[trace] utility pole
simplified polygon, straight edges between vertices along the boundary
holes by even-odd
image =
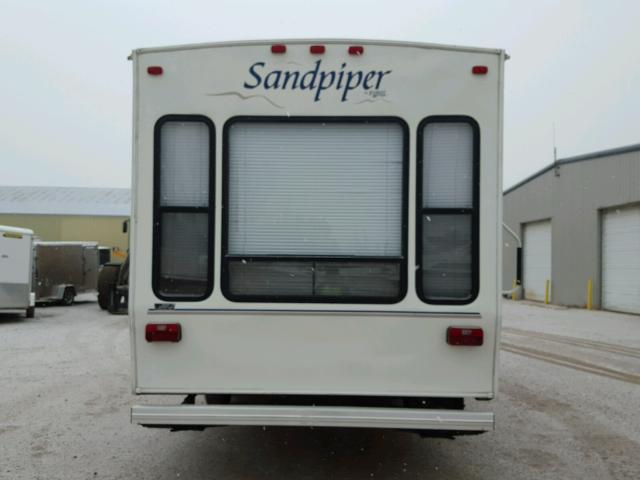
[[[554,173],[555,177],[559,177],[560,175],[560,168],[558,164],[557,166],[557,156],[556,135],[555,122],[552,123],[553,145],[553,157]]]
[[[557,160],[557,152],[556,139],[556,135],[555,122],[553,122],[552,125],[553,145],[553,160],[555,164]]]

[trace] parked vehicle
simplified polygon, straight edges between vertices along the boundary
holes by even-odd
[[[129,268],[129,256],[127,252],[123,263],[113,262],[104,264],[98,276],[98,302],[101,309],[107,310],[112,314],[128,314]],[[129,220],[125,220],[122,224],[122,233],[129,234]],[[118,251],[119,256],[121,257],[123,252]]]
[[[35,281],[36,301],[44,303],[61,303],[65,305],[72,305],[77,294],[92,293],[97,292],[97,278],[99,266],[98,246],[97,242],[65,241],[35,241]]]
[[[99,266],[101,267],[106,264],[110,262],[111,262],[111,247],[105,246],[99,246],[98,248]]]
[[[34,318],[35,296],[32,290],[32,255],[33,231],[28,229],[0,225],[0,312],[9,311],[24,311],[27,318]]]
[[[128,291],[129,269],[129,258],[127,257],[123,263],[108,263],[103,265],[98,277],[98,302],[101,309],[106,310],[113,314],[126,314],[128,310]]]
[[[216,425],[280,425],[391,428],[437,435],[480,433],[494,428],[493,412],[463,411],[466,399],[492,400],[497,392],[496,372],[500,317],[500,285],[503,50],[392,42],[329,40],[257,41],[142,49],[132,52],[134,79],[134,166],[130,308],[134,393],[187,395],[182,403],[132,406],[132,421],[148,427],[199,428]],[[204,394],[207,405],[194,402],[198,394]]]

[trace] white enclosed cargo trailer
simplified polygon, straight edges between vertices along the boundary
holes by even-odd
[[[134,405],[131,420],[141,425],[189,428],[216,425],[283,425],[399,428],[434,434],[475,433],[493,429],[493,412],[464,411],[464,399],[494,399],[500,318],[500,279],[503,50],[378,41],[299,40],[238,42],[134,50],[132,54],[134,78],[133,192],[130,308],[134,391],[138,395],[165,394],[188,395],[182,405]]]
[[[32,291],[32,248],[34,231],[27,229],[0,225],[0,311],[24,311],[28,318],[32,318],[34,314],[35,302],[35,295]]]

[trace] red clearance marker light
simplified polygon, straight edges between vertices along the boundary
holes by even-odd
[[[325,46],[323,45],[314,45],[310,46],[310,53],[315,54],[321,54],[325,53]]]
[[[483,330],[479,328],[449,327],[447,330],[447,343],[456,346],[481,346],[483,343]]]
[[[286,45],[282,44],[273,44],[275,45],[271,45],[271,52],[274,54],[284,54],[286,51]]]
[[[349,55],[362,55],[364,51],[364,50],[363,46],[350,46],[348,50]]]
[[[488,67],[486,66],[477,65],[472,67],[472,73],[475,75],[484,75],[488,73]]]
[[[145,337],[148,342],[179,342],[181,339],[181,325],[178,323],[170,323],[168,324],[147,324],[145,328]]]
[[[147,69],[148,74],[156,76],[157,75],[162,75],[163,71],[163,68],[160,66],[149,66]]]

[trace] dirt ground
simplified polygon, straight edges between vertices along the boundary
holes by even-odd
[[[454,439],[422,439],[411,433],[376,430],[221,427],[200,432],[175,432],[143,428],[129,423],[129,406],[137,401],[130,391],[128,318],[103,313],[92,300],[69,307],[38,308],[34,320],[8,315],[0,315],[0,479],[165,479],[342,478],[499,479],[640,479],[640,317],[606,312],[548,307],[505,300],[499,398],[472,408],[491,409],[496,413],[496,431],[484,435]]]

